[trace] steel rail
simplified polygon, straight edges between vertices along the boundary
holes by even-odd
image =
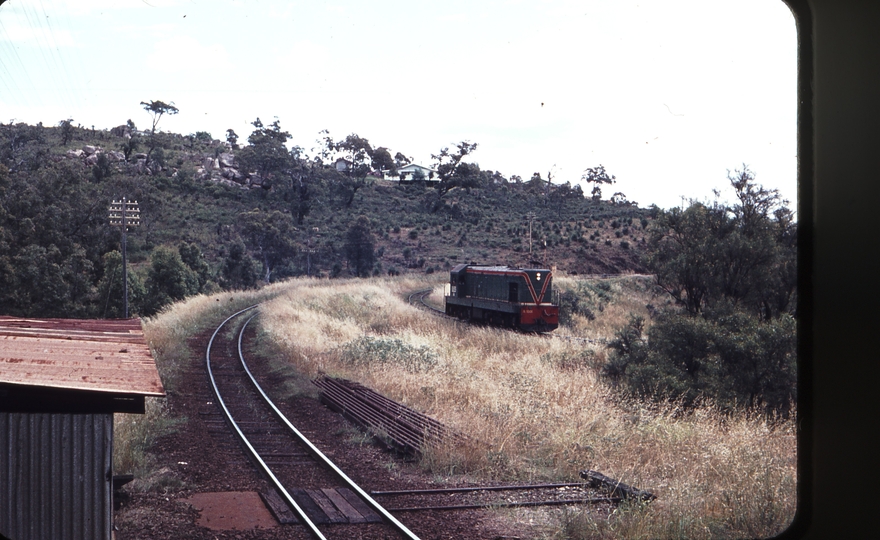
[[[390,421],[394,426],[412,434],[415,440],[428,439],[434,438],[438,440],[450,437],[461,443],[469,442],[465,436],[454,431],[434,419],[408,408],[356,383],[325,376],[312,382],[325,391],[325,395],[329,394],[334,403],[353,410],[357,407],[364,410],[363,419],[375,422],[385,429],[384,420]]]
[[[419,429],[422,430],[429,429],[432,434],[440,436],[453,435],[459,435],[440,422],[432,418],[417,412],[376,392],[357,383],[348,382],[344,383],[336,379],[335,382],[350,390],[353,395],[357,396],[367,403],[371,404],[378,409],[387,411],[396,417],[405,417]]]
[[[577,483],[559,483],[516,485],[488,486],[482,486],[451,488],[422,489],[410,490],[384,491],[371,491],[370,493],[375,496],[419,495],[420,494],[439,494],[468,492],[487,491],[511,491],[522,490],[551,489],[567,487],[583,487],[587,485],[584,481]]]
[[[394,421],[393,417],[386,415],[374,415],[375,411],[356,401],[345,401],[347,396],[335,388],[322,388],[325,396],[330,396],[334,401],[342,404],[342,413],[364,427],[376,431],[377,428],[387,433],[392,438],[413,451],[419,451],[422,445],[422,435],[412,431]]]
[[[423,306],[439,314],[446,315],[445,310],[436,307],[429,304],[425,301],[425,297],[429,294],[435,289],[429,288],[415,291],[409,295],[408,300],[410,304],[413,304],[413,297],[420,294],[419,301]]]
[[[502,502],[479,504],[469,504],[438,506],[410,507],[392,508],[391,511],[400,512],[473,509],[502,508],[527,507],[552,506],[561,506],[575,504],[585,504],[608,503],[621,502],[621,497],[598,497],[596,498],[572,499],[567,500],[562,499],[547,501]]]
[[[239,357],[245,370],[254,386],[273,411],[279,420],[283,422],[296,437],[321,461],[337,474],[350,489],[361,497],[364,501],[389,522],[403,535],[413,540],[419,540],[419,538],[400,522],[353,481],[295,427],[277,407],[264,391],[251,372],[245,360],[242,350],[242,341],[245,329],[250,321],[257,315],[255,314],[246,321],[239,334],[238,345]]]
[[[300,507],[259,455],[235,421],[221,396],[212,372],[210,353],[213,342],[222,327],[234,318],[250,310],[255,309],[259,305],[254,305],[235,313],[222,322],[214,332],[208,344],[206,354],[206,362],[209,378],[216,397],[227,419],[242,442],[262,470],[266,474],[287,503],[296,513],[300,521],[310,530],[313,535],[322,540],[326,540],[326,538]],[[239,353],[241,349],[241,340],[242,332],[239,336]]]

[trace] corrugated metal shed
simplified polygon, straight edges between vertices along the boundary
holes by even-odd
[[[112,458],[113,412],[143,412],[145,396],[164,396],[164,389],[138,320],[97,320],[0,318],[0,534],[16,539],[110,539],[112,534]]]
[[[112,447],[113,413],[97,414],[36,413],[0,413],[0,534],[15,540],[35,539],[76,540],[110,539],[112,532]]]

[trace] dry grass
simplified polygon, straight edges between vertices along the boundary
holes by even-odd
[[[436,287],[431,300],[442,304],[443,276],[430,280],[408,277],[389,280],[295,280],[262,308],[261,325],[293,366],[310,377],[322,372],[356,380],[487,443],[488,450],[449,448],[427,455],[422,464],[437,475],[467,474],[474,478],[527,481],[577,479],[579,470],[589,468],[656,493],[659,498],[648,506],[621,507],[609,520],[587,512],[540,512],[551,519],[547,527],[536,527],[533,534],[550,538],[619,538],[740,537],[769,536],[782,530],[793,517],[795,506],[795,436],[792,422],[772,424],[758,416],[726,418],[707,405],[686,416],[673,406],[657,407],[623,402],[609,391],[597,373],[605,357],[601,348],[564,340],[543,338],[490,328],[474,327],[441,319],[405,303],[405,293],[429,286]],[[595,320],[577,319],[557,333],[606,339],[634,313],[649,318],[648,304],[660,305],[664,299],[653,296],[649,281],[634,277],[612,279],[588,297]],[[351,351],[390,351],[383,357],[367,354],[371,361],[358,361]],[[571,289],[584,285],[572,279],[557,278],[557,286]],[[418,354],[431,356],[431,362],[418,361]]]
[[[521,510],[507,514],[530,528],[534,538],[731,538],[768,536],[783,530],[795,514],[795,446],[794,422],[772,423],[759,416],[725,417],[706,405],[687,415],[674,407],[623,402],[607,388],[598,373],[606,357],[601,346],[456,323],[407,304],[406,293],[433,286],[430,301],[442,306],[444,277],[352,280],[294,280],[257,291],[191,298],[144,322],[145,330],[167,389],[176,391],[175,377],[180,368],[201,359],[201,353],[187,348],[187,338],[244,306],[263,301],[260,329],[280,358],[308,378],[322,372],[353,379],[425,413],[485,443],[483,448],[446,447],[424,456],[421,465],[440,478],[463,474],[478,480],[544,481],[577,479],[580,470],[589,468],[655,493],[659,498],[648,505],[621,506],[609,517],[585,510]],[[557,277],[557,287],[580,291],[595,320],[577,317],[557,334],[608,340],[633,312],[649,319],[648,303],[660,307],[666,300],[653,294],[649,281],[635,277],[587,282]],[[145,450],[156,437],[173,428],[159,402],[148,405],[147,418],[125,414],[117,423],[116,471],[144,472],[153,465],[145,461]]]

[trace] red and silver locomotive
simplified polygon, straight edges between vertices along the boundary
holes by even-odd
[[[558,305],[552,303],[552,272],[547,269],[524,269],[501,266],[480,266],[461,264],[451,270],[449,287],[445,299],[445,311],[447,315],[472,321],[517,328],[527,331],[549,331],[558,327]]]

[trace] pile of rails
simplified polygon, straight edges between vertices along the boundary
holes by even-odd
[[[447,427],[435,420],[381,395],[355,382],[343,379],[322,376],[312,382],[322,390],[322,401],[333,409],[338,411],[355,423],[385,438],[395,448],[405,453],[416,454],[421,453],[425,447],[437,448],[447,444],[474,444],[466,436]]]

